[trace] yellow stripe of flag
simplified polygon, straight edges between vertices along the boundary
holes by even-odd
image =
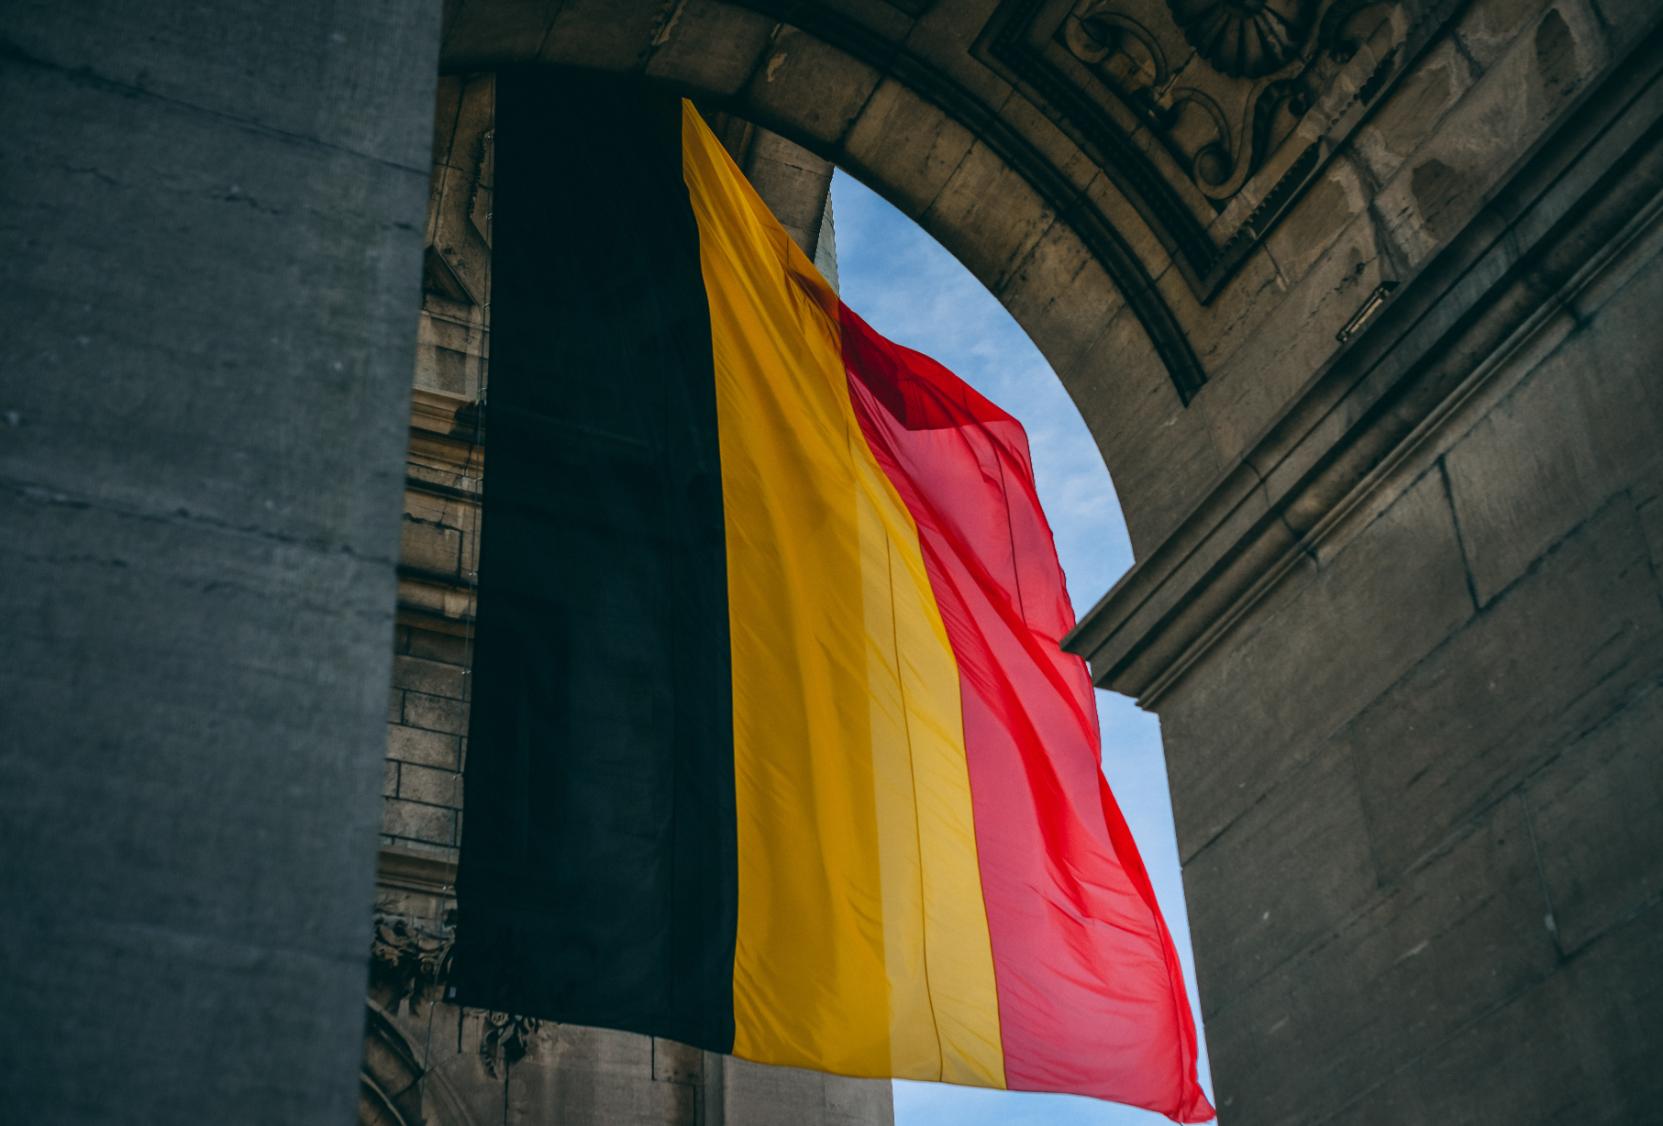
[[[700,230],[702,268],[711,314],[727,544],[739,873],[734,985],[735,1055],[865,1076],[896,1076],[1004,1086],[992,958],[978,872],[961,718],[958,672],[928,579],[912,518],[867,446],[851,409],[841,354],[836,298],[751,190],[690,105],[683,108],[684,175]]]

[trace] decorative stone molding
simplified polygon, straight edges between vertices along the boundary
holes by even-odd
[[[371,948],[372,995],[379,999],[385,1013],[396,1016],[407,1003],[410,1014],[420,1014],[425,1005],[447,1002],[456,936],[454,901],[456,866],[452,862],[426,854],[384,847],[379,854],[377,883],[384,891],[373,921]],[[496,1077],[530,1054],[541,1020],[493,1010],[464,1009],[459,1013],[480,1019],[479,1061],[488,1075]],[[410,914],[430,909],[413,897],[444,911],[438,919]]]
[[[1064,647],[1089,659],[1095,682],[1152,706],[1296,568],[1337,550],[1396,483],[1415,477],[1437,455],[1444,430],[1460,413],[1506,394],[1513,369],[1506,361],[1572,304],[1634,241],[1663,222],[1663,98],[1631,96],[1663,82],[1663,25],[1613,69],[1489,195],[1490,203],[1389,298],[1167,539],[1137,563],[1064,640]]]
[[[778,0],[733,0],[740,6],[784,20],[851,57],[890,75],[922,99],[942,107],[1030,185],[1067,223],[1116,284],[1124,301],[1145,330],[1181,401],[1187,403],[1205,383],[1206,375],[1183,328],[1146,266],[1116,225],[1079,191],[1078,187],[1002,113],[935,64],[904,49],[840,5],[824,2],[785,5]],[[1135,147],[1130,154],[1145,165]]]
[[[419,329],[415,378],[417,387],[476,400],[482,390],[489,345],[490,264],[495,82],[491,74],[445,76],[440,80],[435,145],[423,263],[423,309]]]
[[[1466,2],[1453,0],[1001,0],[971,46],[971,53],[1071,136],[1159,240],[1192,293],[1203,304],[1212,301],[1322,171],[1330,158]],[[775,0],[737,0],[744,6],[790,22],[942,107],[1023,178],[1068,224],[1105,270],[1148,335],[1181,400],[1188,403],[1208,377],[1170,303],[1124,232],[1128,216],[1110,214],[1104,202],[1088,194],[999,109],[847,10],[826,2],[781,5]]]
[[[496,1077],[530,1054],[533,1038],[541,1026],[541,1021],[534,1018],[491,1011],[482,1013],[482,1024],[479,1054],[481,1063],[489,1075]]]
[[[406,1002],[412,1014],[421,1014],[422,1006],[446,999],[454,950],[454,910],[447,910],[442,922],[435,924],[394,913],[380,912],[375,915],[371,947],[372,979],[380,988],[386,1012],[395,1015]],[[487,1074],[496,1077],[530,1054],[535,1035],[543,1023],[536,1018],[490,1010],[461,1010],[476,1015],[481,1022],[478,1056]]]
[[[426,924],[401,915],[376,913],[371,946],[372,972],[380,983],[390,988],[391,996],[386,1008],[395,1013],[407,1001],[412,1012],[419,1012],[423,1004],[440,997],[449,974],[454,944],[454,911],[447,911],[445,920],[437,925]]]
[[[1220,73],[1236,78],[1255,78],[1270,73],[1293,60],[1309,34],[1313,4],[1308,0],[1166,0],[1173,17],[1193,47]]]
[[[1466,0],[1169,0],[1159,5],[1143,0],[1003,0],[975,47],[979,57],[1019,86],[1089,153],[1169,248],[1176,264],[1200,301],[1211,300],[1324,168],[1331,157]]]
[[[378,854],[377,882],[380,887],[443,897],[454,896],[457,868],[453,861],[430,855],[391,847],[383,847]]]

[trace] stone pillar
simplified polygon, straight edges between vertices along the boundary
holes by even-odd
[[[33,1123],[156,1122],[331,1123],[350,1119],[358,1058],[393,620],[394,572],[439,27],[438,3],[138,4],[89,1],[11,5],[0,57],[0,252],[8,264],[0,386],[0,614],[6,624],[0,710],[0,889],[10,917],[0,929],[0,1103],[8,1120]]]

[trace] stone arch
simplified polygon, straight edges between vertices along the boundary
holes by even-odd
[[[363,1056],[359,1074],[357,1126],[474,1126],[475,1118],[467,1112],[441,1073],[425,1066],[394,1018],[372,999],[366,1003]]]
[[[1391,275],[1392,252],[1364,231],[1359,260],[1387,263],[1293,293],[1314,261],[1282,262],[1269,251],[1279,227],[1291,260],[1304,242],[1326,247],[1362,203],[1353,178],[1336,171],[1335,154],[1464,5],[1460,0],[1333,0],[1271,7],[1280,31],[1220,0],[1080,0],[1076,2],[875,0],[854,5],[770,0],[448,0],[441,49],[441,70],[458,71],[532,62],[607,70],[665,84],[780,134],[855,174],[930,232],[999,298],[1042,351],[1081,411],[1116,482],[1137,553],[1144,555],[1246,449],[1326,355],[1302,354],[1294,364],[1276,363],[1298,337],[1332,335]],[[1303,305],[1288,319],[1273,316],[1290,296]],[[1268,386],[1226,379],[1242,368]]]
[[[1087,190],[1105,190],[1104,177],[1043,119],[1013,120],[999,116],[1009,85],[955,73],[904,43],[911,20],[876,27],[815,5],[713,2],[552,5],[534,12],[489,0],[468,0],[449,7],[441,69],[475,69],[534,61],[638,74],[771,129],[861,177],[935,236],[1004,301],[1063,372],[1091,340],[1071,339],[1046,311],[1023,305],[1024,272],[1037,253],[1070,260],[1079,310],[1130,307],[1147,334],[1159,363],[1180,398],[1191,396],[1205,378],[1181,325],[1153,280],[1164,263],[1153,248],[1140,255],[1132,240],[1149,241],[1149,230],[1122,231],[1125,222],[1086,222]],[[902,3],[890,10],[900,18],[931,5]]]
[[[668,5],[651,2],[515,6],[491,0],[464,0],[448,7],[440,70],[461,71],[532,62],[607,70],[670,86],[711,107],[757,123],[858,176],[933,235],[1002,301],[1041,349],[1085,415],[1113,472],[1126,446],[1090,407],[1106,400],[1156,402],[1177,413],[1205,379],[1188,335],[1154,278],[1170,264],[1158,238],[1131,208],[1116,222],[1104,221],[1089,197],[1112,195],[1116,189],[1076,145],[1041,116],[1000,115],[1009,84],[978,82],[975,73],[956,74],[901,43],[914,20],[904,10],[925,4],[878,6],[879,23],[894,15],[888,34],[819,6],[801,6],[789,19],[761,4],[698,1]],[[1095,360],[1106,350],[1122,361],[1111,366]],[[951,38],[964,32],[956,26],[940,29]]]

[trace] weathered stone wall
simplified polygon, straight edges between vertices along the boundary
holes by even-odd
[[[1566,1114],[1583,1123],[1644,1121],[1662,1096],[1663,959],[1663,649],[1663,323],[1663,226],[1652,222],[1618,263],[1548,321],[1455,416],[1328,541],[1159,705],[1172,771],[1208,1037],[1225,1122],[1543,1121]]]
[[[1431,137],[1403,168],[1442,168],[1521,151],[1504,171],[1467,174],[1493,185],[1441,196],[1456,218],[1376,202],[1360,223],[1392,215],[1425,246],[1422,269],[1250,452],[1246,486],[1228,481],[1098,607],[1077,638],[1103,679],[1160,712],[1214,1075],[1223,1122],[1646,1121],[1663,1093],[1655,1046],[1663,1042],[1663,824],[1655,815],[1663,772],[1663,320],[1663,46],[1656,41],[1616,58],[1570,48],[1572,21],[1558,8],[1513,19],[1515,71],[1491,87],[1478,82]],[[1583,88],[1551,131],[1529,143],[1507,128],[1548,104],[1533,78],[1571,56],[1600,62],[1604,75],[1562,73],[1553,89]]]
[[[275,13],[266,5],[7,4],[0,48],[0,250],[8,262],[0,388],[0,591],[5,638],[0,666],[0,959],[0,1118],[25,1123],[342,1122],[351,1114],[375,839],[375,798],[392,618],[397,501],[411,363],[439,5],[300,3]]]

